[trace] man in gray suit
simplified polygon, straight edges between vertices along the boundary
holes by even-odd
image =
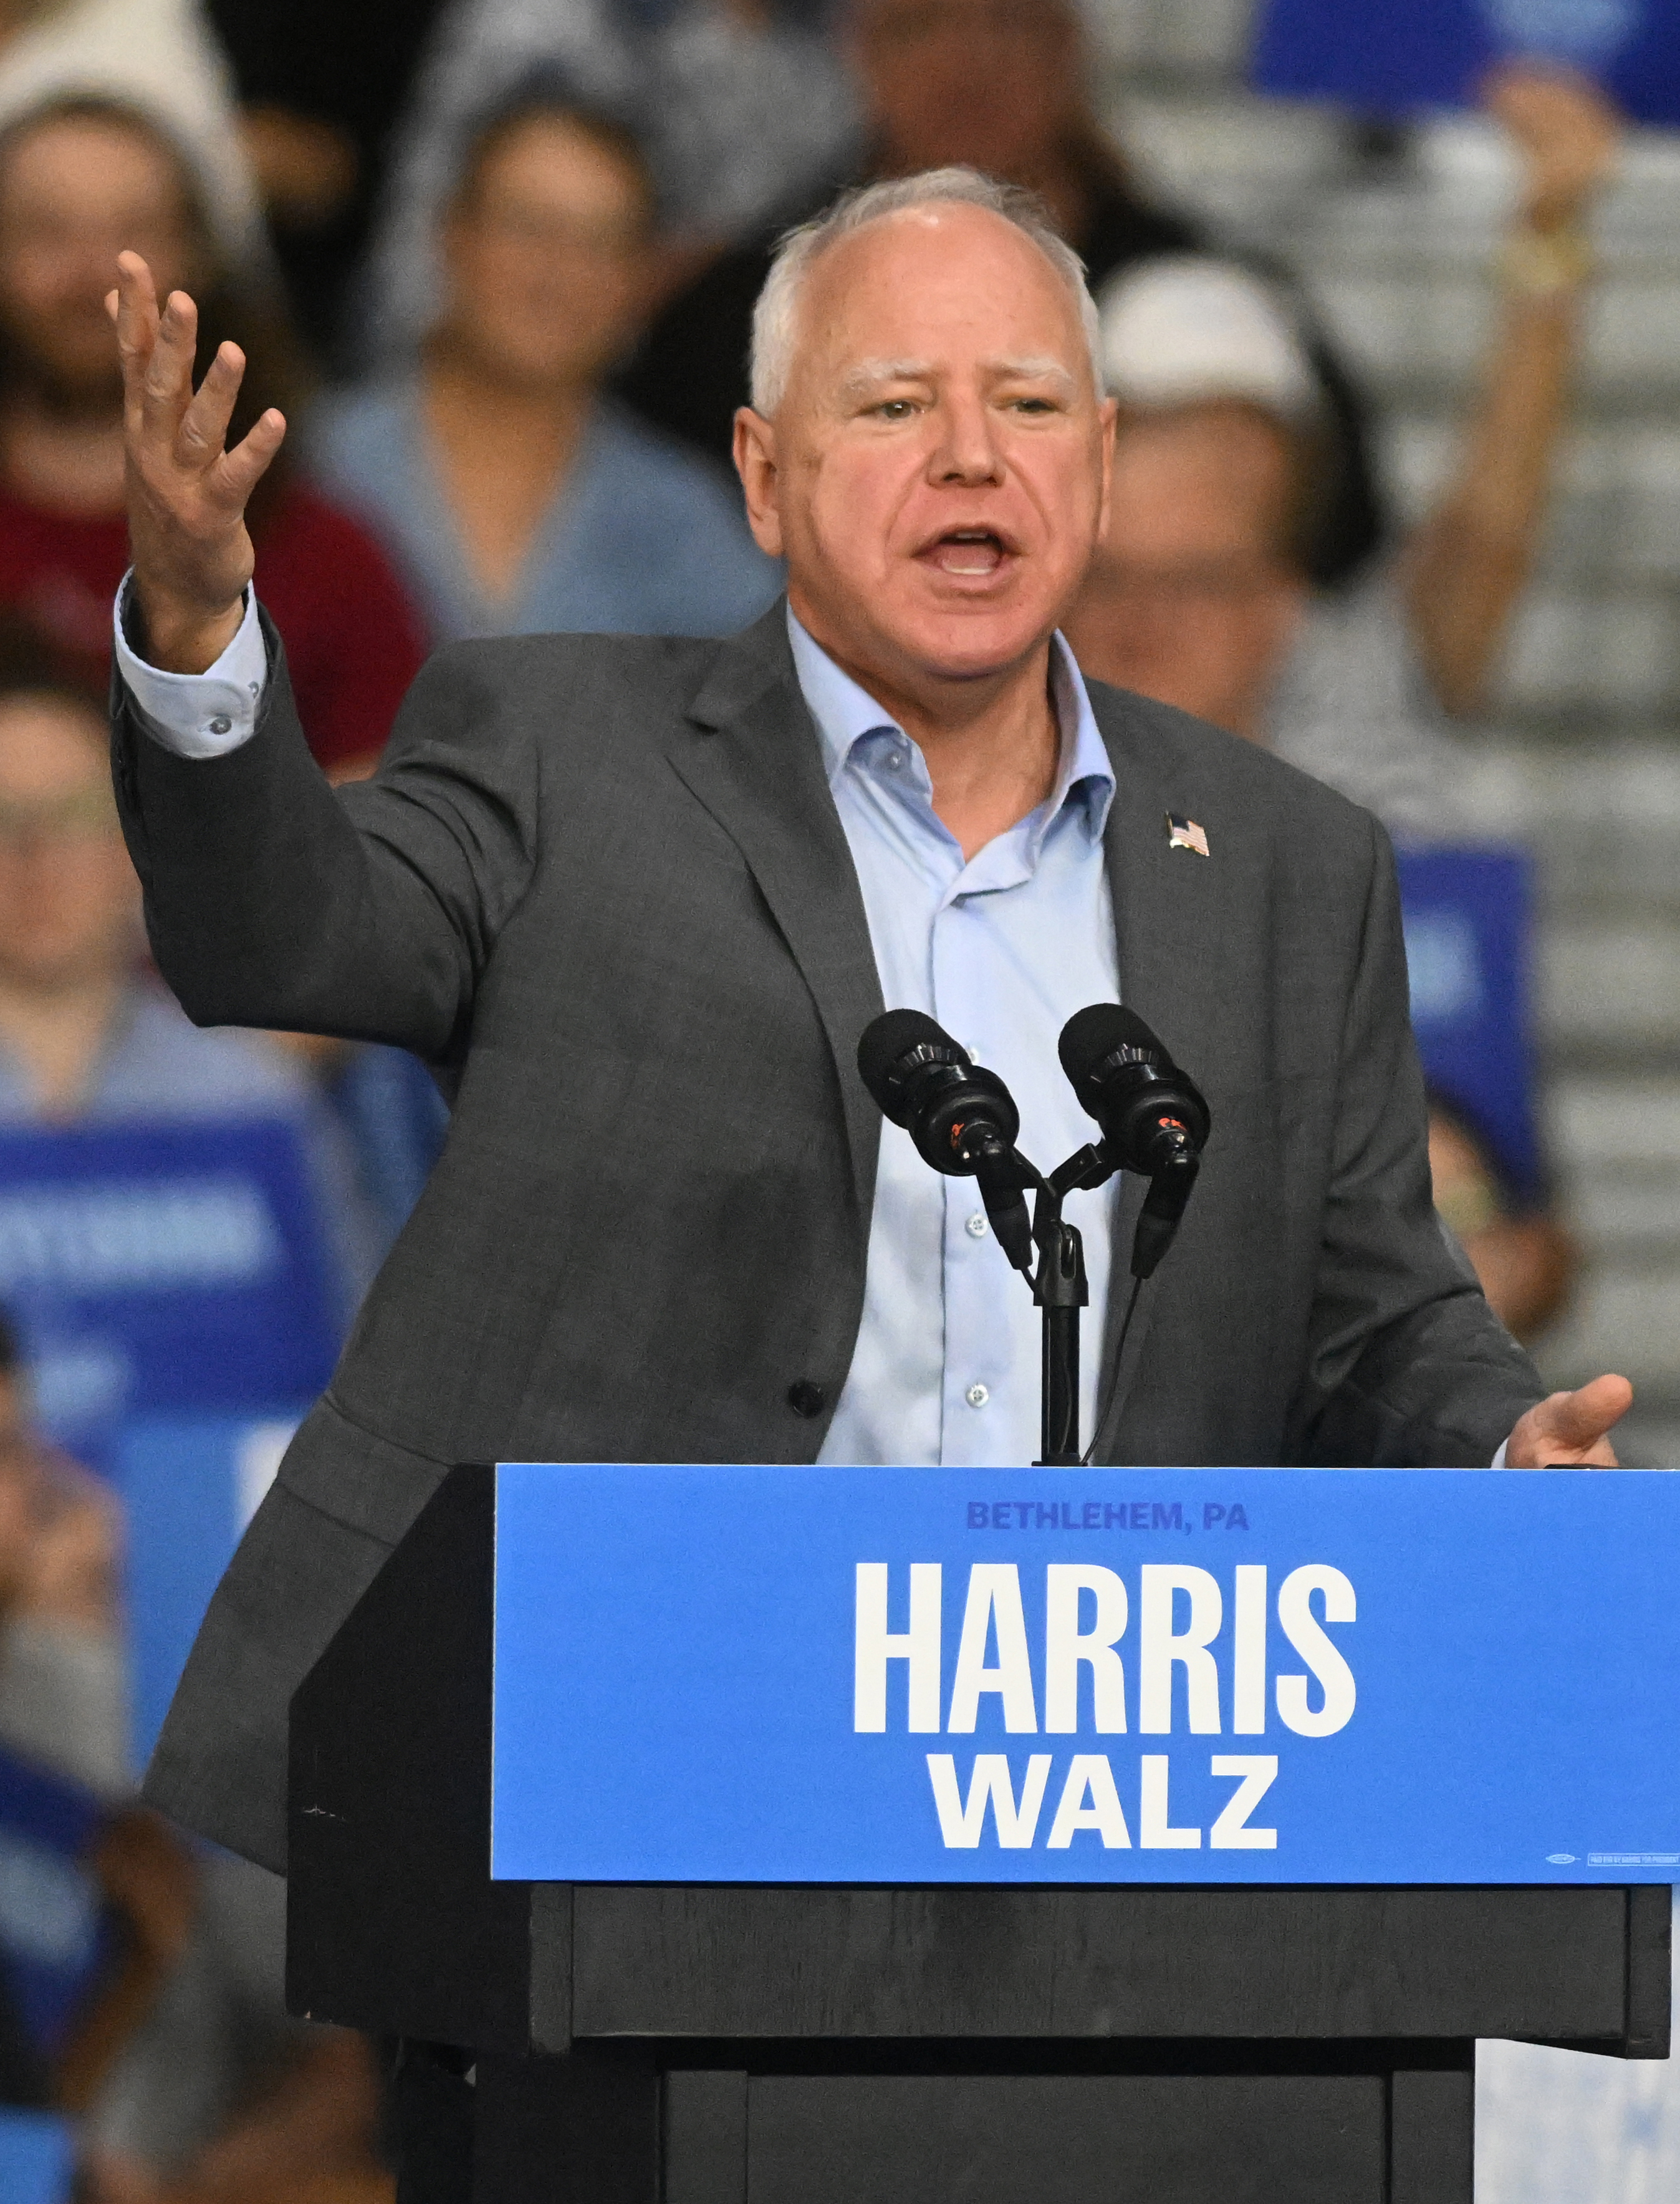
[[[284,1735],[288,1696],[454,1460],[1030,1461],[1035,1428],[1033,1310],[961,1182],[937,1180],[881,1121],[854,1071],[857,1038],[886,1000],[940,1014],[1018,1090],[1029,1147],[1046,1166],[1089,1134],[1054,1061],[1065,1016],[1116,992],[1158,1029],[1208,1093],[1214,1130],[1189,1218],[1119,1355],[1108,1264],[1138,1198],[1086,1199],[1097,1336],[1088,1402],[1103,1463],[1523,1464],[1613,1461],[1605,1435],[1631,1397],[1615,1378],[1549,1400],[1434,1222],[1391,855],[1371,817],[1255,748],[1144,699],[1083,683],[1056,633],[1103,524],[1112,420],[1093,371],[1094,321],[1078,266],[1030,204],[962,170],[874,188],[788,245],[763,301],[737,458],[757,541],[788,562],[788,603],[728,643],[574,636],[468,644],[440,654],[414,687],[376,782],[333,793],[308,758],[276,636],[252,601],[243,505],[285,430],[274,413],[223,450],[241,362],[226,346],[193,395],[193,309],[177,293],[159,316],[144,262],[125,255],[116,314],[126,370],[134,574],[120,610],[116,781],[158,963],[194,1018],[364,1037],[410,1047],[435,1066],[454,1100],[447,1150],[212,1605],[153,1764],[149,1795],[188,1824],[270,1867],[284,1868]]]

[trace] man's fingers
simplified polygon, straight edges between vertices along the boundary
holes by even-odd
[[[1634,1389],[1625,1378],[1597,1378],[1572,1393],[1556,1393],[1536,1411],[1549,1434],[1569,1446],[1590,1446],[1624,1417],[1634,1404]]]
[[[171,293],[158,319],[156,337],[141,381],[141,433],[173,447],[180,423],[193,396],[193,375],[197,347],[197,310],[193,301],[182,292]]]
[[[234,506],[241,509],[282,446],[288,428],[283,414],[270,407],[259,418],[242,441],[218,461],[211,477],[218,493]]]
[[[242,381],[246,362],[237,347],[226,342],[220,347],[199,390],[183,413],[175,437],[175,453],[187,466],[203,469],[223,451],[228,427]]]
[[[158,317],[154,286],[148,264],[137,253],[125,252],[118,256],[115,314],[118,353],[124,377],[126,403],[130,428],[138,428],[145,376],[156,340]]]
[[[1606,1435],[1632,1406],[1633,1387],[1624,1377],[1606,1374],[1573,1392],[1557,1392],[1520,1417],[1507,1442],[1505,1460],[1511,1468],[1539,1468],[1567,1465],[1616,1467],[1618,1459]]]
[[[1559,1393],[1550,1397],[1534,1411],[1546,1436],[1566,1448],[1587,1449],[1601,1440],[1632,1405],[1633,1388],[1624,1377],[1606,1374],[1573,1392]]]

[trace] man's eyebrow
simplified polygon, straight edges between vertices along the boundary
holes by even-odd
[[[840,394],[844,401],[866,400],[884,387],[897,382],[932,381],[937,373],[929,360],[906,358],[869,358],[855,364],[840,381]],[[983,363],[983,372],[990,381],[1053,382],[1070,395],[1077,394],[1079,382],[1065,362],[1051,355],[993,358]]]
[[[1017,358],[997,358],[986,363],[987,372],[998,380],[1054,381],[1072,393],[1077,389],[1077,380],[1062,360],[1051,356],[1036,356]]]
[[[856,364],[844,376],[840,388],[844,397],[864,397],[890,382],[929,379],[933,370],[926,360],[902,359],[867,359]]]

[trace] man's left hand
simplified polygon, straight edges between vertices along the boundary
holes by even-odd
[[[1623,1376],[1604,1374],[1577,1390],[1557,1392],[1527,1412],[1515,1426],[1506,1444],[1505,1466],[1513,1468],[1540,1468],[1557,1466],[1618,1466],[1618,1458],[1606,1436],[1633,1404],[1633,1387]]]

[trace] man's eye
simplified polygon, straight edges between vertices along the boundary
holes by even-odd
[[[1013,401],[1016,411],[1035,414],[1048,414],[1057,410],[1052,401],[1041,397],[1023,397]]]
[[[909,419],[916,411],[914,402],[905,398],[883,402],[875,409],[878,417],[886,420],[896,422]]]

